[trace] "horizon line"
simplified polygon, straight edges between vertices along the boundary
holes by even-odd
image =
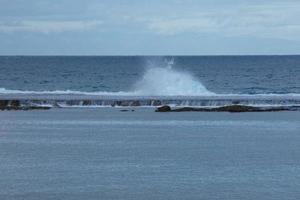
[[[129,55],[114,55],[110,54],[98,55],[85,55],[75,54],[71,55],[67,54],[44,54],[40,55],[34,54],[2,54],[4,55],[0,55],[0,57],[53,57],[57,56],[56,57],[62,56],[60,57],[159,57],[161,56],[170,57],[174,56],[179,57],[198,57],[202,56],[205,57],[224,56],[242,56],[240,57],[245,56],[300,56],[300,54],[204,54],[200,55],[202,54],[180,55],[181,54],[168,55],[156,54],[158,55],[152,54],[144,54],[146,55],[139,54],[133,55],[135,54]]]

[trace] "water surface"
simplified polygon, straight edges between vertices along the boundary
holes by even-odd
[[[279,199],[300,199],[300,160],[299,155],[300,131],[300,113],[296,112],[231,114],[227,113],[155,113],[152,108],[140,108],[133,112],[121,112],[116,108],[86,109],[53,109],[49,111],[15,112],[0,111],[0,199],[247,199]]]

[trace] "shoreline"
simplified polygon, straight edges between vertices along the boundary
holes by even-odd
[[[200,106],[188,105],[176,105],[165,102],[161,100],[148,100],[144,101],[134,100],[126,100],[110,101],[105,103],[100,100],[99,105],[97,102],[90,100],[24,100],[0,100],[0,110],[48,110],[54,108],[79,108],[77,107],[86,108],[116,107],[123,108],[124,109],[120,111],[127,111],[129,110],[134,111],[134,108],[143,107],[150,107],[155,108],[155,112],[267,112],[290,111],[300,111],[300,105],[272,105],[272,104],[261,106],[263,105],[252,105],[243,104],[238,101],[233,101],[230,103],[223,102],[223,104],[205,105]]]
[[[73,106],[116,106],[125,107],[148,106],[156,107],[159,106],[167,105],[175,107],[218,107],[230,105],[240,105],[261,107],[274,106],[300,106],[300,95],[293,95],[289,94],[283,95],[223,95],[201,96],[144,96],[100,95],[78,95],[66,94],[62,95],[52,94],[0,94],[0,105],[8,105],[16,103],[27,107],[34,106],[64,107]]]

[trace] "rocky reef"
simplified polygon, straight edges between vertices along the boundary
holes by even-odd
[[[231,105],[219,107],[207,108],[199,108],[189,107],[175,108],[173,109],[169,106],[165,105],[165,106],[158,107],[155,111],[156,112],[230,112],[234,113],[247,112],[268,112],[283,111],[292,110],[285,107],[257,107],[241,105]]]
[[[28,105],[22,105],[20,101],[18,100],[0,100],[0,110],[48,110],[52,107],[48,106],[44,106]]]

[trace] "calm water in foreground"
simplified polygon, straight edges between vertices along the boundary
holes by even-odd
[[[0,112],[0,200],[13,199],[47,200],[52,199],[142,199],[241,199],[288,200],[300,198],[300,133],[300,112],[258,113],[233,114],[227,113],[155,113],[152,108],[140,108],[133,112],[121,112],[116,108],[86,109],[53,109],[49,111],[10,112],[6,111]]]

